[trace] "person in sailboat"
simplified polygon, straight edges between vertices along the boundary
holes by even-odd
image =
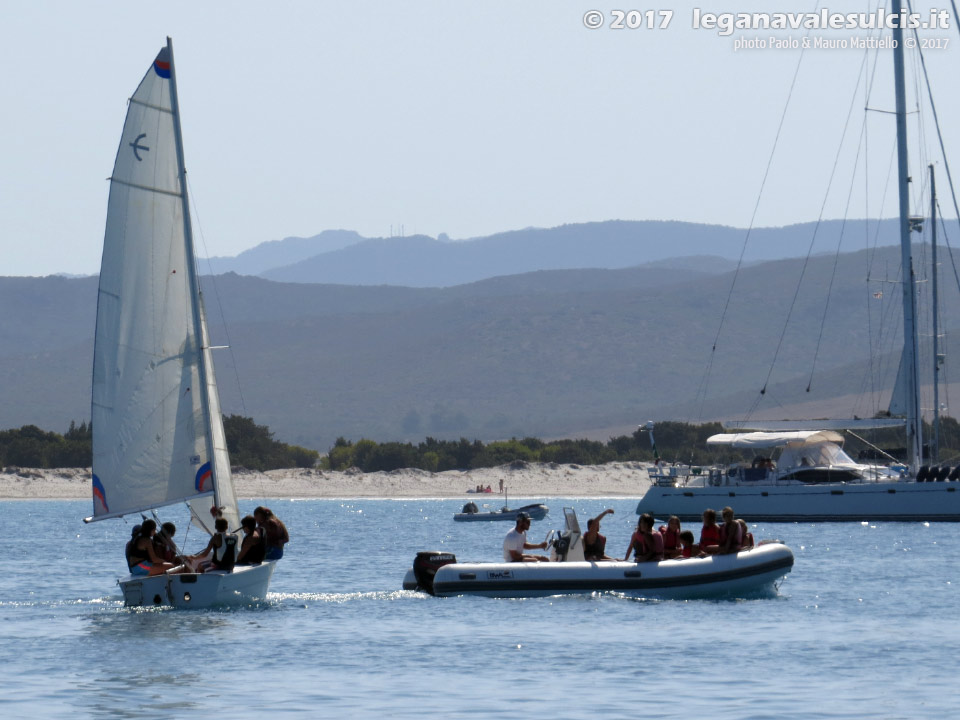
[[[176,532],[176,527],[174,523],[170,522],[164,522],[153,539],[154,547],[157,553],[165,562],[176,562],[178,559],[179,551],[173,539]]]
[[[140,527],[139,534],[127,544],[126,558],[131,575],[142,576],[150,576],[162,574],[174,567],[172,563],[164,561],[156,552],[153,539],[157,528],[156,521],[147,518]]]
[[[228,572],[232,571],[236,560],[237,536],[228,532],[229,525],[225,518],[219,517],[215,522],[216,531],[211,537],[206,547],[199,553],[188,557],[188,560],[196,564],[197,572],[201,573],[213,570],[222,570]]]
[[[138,540],[142,525],[137,524],[132,527],[130,540],[126,543],[124,551],[124,556],[128,561],[129,566],[129,558],[132,546]]]
[[[265,540],[253,516],[248,515],[241,519],[241,525],[244,535],[236,561],[236,565],[254,565],[263,563],[266,551]]]
[[[290,539],[286,526],[272,512],[269,508],[260,506],[255,509],[253,515],[256,520],[258,527],[266,542],[266,560],[278,560],[283,557],[284,545],[288,543]]]

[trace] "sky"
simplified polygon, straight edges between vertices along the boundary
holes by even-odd
[[[99,266],[110,174],[129,98],[168,35],[174,43],[186,159],[200,255],[235,255],[262,242],[341,228],[372,237],[415,233],[464,239],[515,229],[615,219],[688,221],[741,227],[781,225],[826,218],[892,215],[895,189],[881,206],[892,151],[892,115],[864,111],[863,77],[873,78],[870,106],[890,110],[890,51],[776,47],[768,39],[837,41],[859,35],[852,30],[736,30],[729,35],[693,24],[693,6],[679,2],[667,27],[616,28],[616,10],[651,8],[594,0],[252,1],[1,0],[0,144],[0,275],[92,274]],[[960,152],[960,99],[955,91],[960,63],[960,37],[952,19],[948,30],[922,30],[920,38],[949,41],[925,53],[948,149]],[[702,14],[725,12],[815,12],[825,4],[805,0],[703,2],[697,5]],[[870,11],[878,1],[838,0],[825,6],[832,12]],[[736,43],[767,39],[766,48],[737,49]],[[585,16],[599,10],[602,27],[588,29]],[[925,148],[936,142],[933,125],[927,124]],[[924,115],[925,99],[908,101]],[[926,12],[931,3],[920,0],[913,10]],[[913,158],[930,162],[918,144]],[[922,188],[915,182],[916,204],[922,206]]]

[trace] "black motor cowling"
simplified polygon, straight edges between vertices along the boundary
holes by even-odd
[[[438,551],[423,551],[417,553],[413,563],[413,568],[418,588],[433,595],[433,580],[438,569],[445,565],[456,563],[455,554]]]

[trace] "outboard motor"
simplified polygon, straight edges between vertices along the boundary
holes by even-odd
[[[432,595],[434,577],[438,569],[445,565],[456,563],[455,554],[438,551],[423,551],[418,552],[413,563],[413,570],[417,583],[418,589],[425,591]]]

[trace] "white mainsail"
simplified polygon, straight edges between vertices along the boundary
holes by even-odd
[[[198,519],[209,528],[212,524],[209,509],[214,503],[223,508],[232,529],[239,523],[207,334],[198,291],[183,172],[172,47],[168,40],[131,98],[112,176],[99,287],[92,394],[94,519],[114,517],[189,500]]]

